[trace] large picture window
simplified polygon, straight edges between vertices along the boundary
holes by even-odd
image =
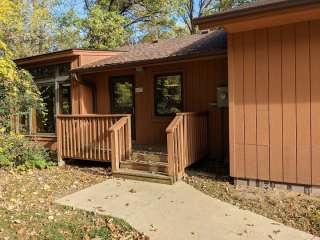
[[[46,66],[37,67],[29,70],[33,76],[36,83],[37,84],[45,105],[47,111],[45,115],[37,112],[35,117],[36,119],[36,128],[31,132],[37,133],[50,134],[54,134],[56,130],[55,121],[55,117],[57,113],[62,114],[71,114],[71,88],[69,70],[70,72],[70,64],[68,63]]]
[[[38,87],[42,97],[45,106],[47,111],[47,114],[42,114],[38,112],[37,113],[37,120],[36,118],[37,126],[37,132],[40,133],[54,133],[55,131],[55,87],[54,83],[49,85],[45,85],[41,86]]]
[[[182,101],[182,74],[177,74],[157,75],[155,78],[155,114],[161,116],[169,116],[173,115],[182,111],[183,104]]]

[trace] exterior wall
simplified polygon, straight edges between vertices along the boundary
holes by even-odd
[[[97,61],[111,57],[116,55],[120,53],[116,52],[112,52],[94,51],[85,51],[81,53],[80,58],[80,64],[81,66],[89,64]]]
[[[230,160],[231,176],[238,178],[255,179],[296,184],[315,185],[320,185],[320,69],[319,65],[320,59],[320,21],[311,21],[292,24],[282,26],[229,34],[228,53],[229,60],[230,142]]]
[[[173,117],[156,116],[154,113],[154,76],[160,74],[181,72],[183,75],[183,93],[184,111],[209,111],[209,135],[210,153],[211,157],[222,159],[228,155],[228,111],[225,109],[219,109],[209,104],[216,101],[216,87],[227,86],[227,60],[226,57],[196,61],[144,67],[142,72],[136,72],[135,69],[127,70],[120,70],[87,75],[83,76],[83,80],[96,83],[96,109],[98,114],[110,113],[110,96],[108,84],[108,79],[110,76],[135,75],[135,87],[143,88],[143,92],[135,94],[136,139],[136,143],[141,144],[157,145],[166,143],[166,129]]]
[[[45,147],[51,150],[56,151],[57,149],[57,141],[56,136],[49,136],[33,135],[31,136],[27,136],[30,140],[39,142],[41,144]]]

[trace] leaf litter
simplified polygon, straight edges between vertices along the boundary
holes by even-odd
[[[103,216],[96,213],[78,210],[71,207],[62,206],[54,204],[54,200],[61,197],[101,182],[105,180],[110,176],[104,167],[89,168],[74,166],[67,166],[63,168],[57,168],[42,170],[34,170],[22,173],[0,169],[0,239],[72,239],[84,239],[88,240],[99,239],[122,239],[143,240],[148,238],[134,229],[124,221],[110,216]],[[97,208],[98,213],[104,211],[102,207]]]
[[[194,170],[190,169],[184,179],[184,181],[189,184],[208,195],[226,202],[230,203],[243,209],[251,211],[264,216],[273,220],[317,236],[320,236],[320,197],[315,197],[287,190],[267,188],[261,188],[249,186],[234,186],[229,179],[223,176],[212,174],[207,174],[198,170]],[[277,223],[272,223],[275,225],[280,225]],[[278,230],[274,234],[278,234]]]

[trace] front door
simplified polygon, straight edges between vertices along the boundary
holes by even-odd
[[[115,77],[111,77],[110,79],[111,101],[111,110],[112,114],[132,114],[132,137],[134,140],[136,135],[135,132],[135,118],[134,111],[135,113],[134,107],[135,109],[134,92],[134,76],[119,76]]]

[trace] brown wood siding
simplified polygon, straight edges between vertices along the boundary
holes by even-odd
[[[320,185],[320,130],[319,126],[320,116],[320,84],[319,80],[320,74],[319,64],[320,60],[320,21],[312,21],[292,24],[276,27],[237,33],[229,33],[229,55],[230,117],[230,136],[231,175],[235,177],[301,184],[309,184]]]
[[[33,141],[35,141],[47,148],[51,150],[56,151],[57,149],[57,140],[56,136],[52,136],[38,135],[29,135],[26,137]]]
[[[94,90],[95,92],[94,86],[90,85],[92,84],[81,83],[79,84],[79,88],[80,102],[79,100],[80,106],[80,114],[93,114],[94,112]]]
[[[312,158],[311,156],[312,176],[312,183],[315,184],[320,185],[320,123],[320,69],[319,65],[320,59],[320,21],[315,21],[310,23],[310,56],[311,95],[311,150]]]
[[[209,104],[216,101],[216,88],[220,86],[227,86],[227,60],[224,56],[223,58],[201,60],[186,62],[144,67],[143,72],[138,72],[134,69],[128,70],[115,70],[110,72],[106,72],[84,75],[83,80],[95,83],[97,91],[96,94],[97,110],[97,114],[110,113],[110,100],[108,84],[108,80],[111,76],[132,75],[135,77],[135,87],[143,88],[143,93],[135,93],[136,140],[137,144],[152,144],[157,145],[166,143],[166,129],[173,117],[156,116],[154,113],[154,76],[159,74],[174,73],[182,72],[183,76],[183,91],[184,111],[209,111],[209,136],[210,156],[221,159],[228,156],[228,110],[215,107]]]

